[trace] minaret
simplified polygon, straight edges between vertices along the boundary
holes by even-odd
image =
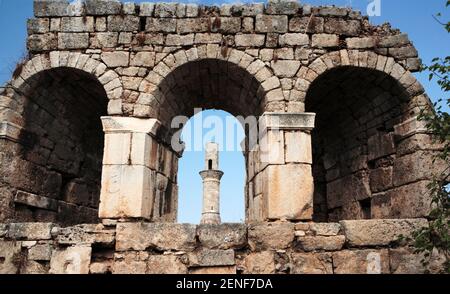
[[[203,180],[203,208],[202,213],[201,224],[221,224],[220,211],[220,181],[223,175],[222,171],[218,170],[219,166],[219,157],[218,159],[219,151],[218,144],[214,143],[207,143],[206,147],[205,164],[205,170],[201,171],[200,174]]]

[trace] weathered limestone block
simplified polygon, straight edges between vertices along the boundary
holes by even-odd
[[[191,250],[195,247],[196,241],[196,225],[161,223],[120,223],[117,225],[116,236],[116,250],[120,251],[133,250],[145,250],[148,248],[155,248],[159,250]]]
[[[384,249],[378,250],[373,250],[370,249],[366,250],[345,250],[332,253],[334,273],[337,274],[389,274],[389,257],[388,250]]]
[[[147,261],[149,257],[149,253],[140,251],[136,252],[134,251],[130,251],[132,252],[115,253],[114,256],[113,274],[146,274],[147,270]]]
[[[94,37],[91,38],[91,46],[97,47],[100,48],[113,48],[117,46],[118,44],[118,33],[113,33],[105,32],[103,33],[99,32],[101,33],[96,33]]]
[[[312,37],[312,46],[315,47],[319,48],[338,47],[339,45],[339,39],[338,35],[332,34],[314,34]]]
[[[28,250],[28,260],[39,261],[50,261],[52,254],[53,248],[51,243],[41,243],[43,244],[38,244],[32,247]]]
[[[244,16],[255,16],[259,14],[263,14],[264,12],[264,3],[245,3],[247,4],[240,5],[236,5],[232,6],[231,11],[232,13],[236,13],[238,12],[237,10],[241,11],[243,17]]]
[[[253,274],[274,274],[276,269],[275,264],[275,255],[273,251],[263,251],[261,252],[251,253],[245,257],[244,262],[245,268],[244,273]]]
[[[194,34],[182,35],[175,34],[171,34],[166,37],[166,45],[171,46],[186,46],[193,45],[194,41]]]
[[[320,17],[293,17],[289,22],[289,31],[307,33],[312,33],[316,34],[318,33],[322,33],[324,29],[324,19]]]
[[[284,132],[285,138],[285,158],[286,162],[291,163],[307,163],[312,164],[312,152],[311,135],[304,132],[299,131],[295,132],[289,132]]]
[[[285,143],[284,132],[279,130],[274,131],[270,130],[267,133],[260,137],[259,142],[260,168],[262,171],[265,167],[270,164],[285,164]]]
[[[324,27],[324,31],[325,33],[342,35],[349,36],[358,36],[361,30],[361,22],[357,20],[344,20],[336,18],[330,18],[325,21]]]
[[[341,225],[338,223],[311,223],[308,227],[308,229],[312,231],[315,235],[320,236],[334,236],[338,235],[341,229]]]
[[[144,2],[140,4],[140,16],[152,16],[154,11],[155,5],[155,3],[145,2]]]
[[[101,56],[102,61],[109,67],[129,66],[129,52],[121,51],[117,51],[115,52],[103,52]]]
[[[155,9],[154,13],[155,17],[167,18],[176,17],[177,7],[180,4],[174,3],[156,3]]]
[[[418,151],[437,151],[442,150],[443,145],[433,142],[432,136],[428,134],[422,134],[418,133],[404,139],[399,142],[397,146],[397,155],[401,156]]]
[[[272,61],[271,66],[274,71],[275,75],[279,77],[283,77],[287,78],[295,76],[295,75],[300,67],[301,63],[300,61],[290,60],[280,60],[276,61]]]
[[[400,186],[408,183],[415,182],[419,180],[431,180],[435,176],[440,175],[448,167],[448,163],[438,159],[435,159],[436,153],[432,152],[423,151],[419,151],[399,157],[394,160],[393,173],[393,182],[394,186]]]
[[[386,192],[384,198],[383,196],[377,197],[381,199],[373,199],[372,212],[373,217],[386,218],[406,218],[427,217],[431,210],[431,199],[427,185],[431,182],[429,181],[420,181],[392,189]]]
[[[94,30],[94,18],[92,17],[63,17],[61,20],[61,28],[60,28],[62,32],[93,32]]]
[[[370,170],[370,183],[371,191],[376,193],[377,192],[385,191],[386,190],[392,187],[393,172],[393,168],[391,167],[382,167],[372,170]]]
[[[105,140],[104,165],[102,175],[102,188],[100,200],[99,214],[101,218],[141,217],[150,219],[153,208],[153,202],[155,190],[156,178],[155,165],[157,152],[157,148],[150,136],[155,136],[160,124],[156,119],[143,119],[119,117],[114,118],[110,117],[103,117],[102,119],[106,136]]]
[[[51,16],[63,16],[68,15],[69,0],[37,0],[35,1],[34,2],[34,13],[36,17]]]
[[[33,19],[29,19],[27,22],[27,29],[28,35],[37,34],[48,33],[50,28],[50,22],[48,18],[37,18]]]
[[[441,255],[435,250],[432,252],[430,257],[425,257],[423,253],[419,254],[414,252],[413,248],[396,248],[394,249],[389,249],[390,265],[392,275],[393,274],[418,274],[431,273],[433,274],[442,273],[443,263],[445,261],[445,257]],[[422,262],[423,259],[428,260],[429,258],[429,266],[424,266]]]
[[[379,133],[368,139],[368,160],[372,160],[380,158],[395,153],[394,133],[383,134]]]
[[[399,240],[400,235],[409,238],[412,232],[423,227],[427,227],[428,223],[426,219],[409,219],[391,220],[385,219],[387,220],[355,220],[341,221],[340,223],[350,246],[373,246],[388,245]]]
[[[107,260],[103,261],[97,261],[91,262],[90,267],[90,274],[108,274],[112,273],[113,269],[113,261],[111,260]]]
[[[0,224],[0,238],[3,238],[7,233],[9,226],[8,224]]]
[[[80,246],[76,246],[70,247],[63,249],[58,249],[54,251],[51,258],[50,267],[50,274],[89,274],[89,267],[91,259],[92,248],[87,246]]]
[[[34,194],[21,191],[17,191],[16,195],[14,197],[14,203],[18,203],[32,207],[45,209],[48,210],[57,211],[58,205],[58,201],[50,198],[37,195]]]
[[[116,14],[120,14],[121,8],[122,10],[121,2],[117,0],[85,0],[86,10],[87,14],[90,15],[101,15]]]
[[[194,267],[205,266],[230,266],[235,265],[235,259],[234,250],[230,249],[226,250],[214,249],[202,249],[188,254],[189,261],[189,265]]]
[[[102,182],[101,199],[99,209],[99,216],[102,218],[119,218],[132,217],[137,218],[142,217],[150,220],[153,204],[153,193],[155,177],[155,172],[144,166],[140,165],[104,165],[102,173]]]
[[[415,134],[419,134],[421,133],[423,134],[428,133],[426,126],[426,123],[423,121],[419,121],[417,117],[413,117],[413,118],[407,120],[401,123],[394,126],[394,134],[402,139],[410,136]]]
[[[270,223],[250,225],[248,229],[249,247],[254,251],[259,251],[267,249],[284,249],[289,247],[292,243],[294,239],[294,224],[285,222],[278,223]]]
[[[177,20],[177,33],[182,34],[196,32],[208,32],[209,28],[208,18],[193,18],[191,19],[181,19]]]
[[[189,4],[186,4],[186,17],[197,17],[199,13],[199,8],[198,4],[191,3],[187,3]]]
[[[350,49],[366,49],[375,47],[375,39],[374,39],[370,37],[364,37],[362,38],[346,38],[347,46]]]
[[[292,264],[291,273],[294,274],[333,274],[333,268],[332,257],[331,253],[291,253]]]
[[[284,14],[291,15],[296,14],[300,7],[299,1],[295,0],[269,0],[265,11],[268,14]]]
[[[48,269],[49,271],[48,265],[43,264],[36,261],[28,260],[22,265],[22,267],[20,273],[21,274],[29,275],[34,274],[48,274]]]
[[[146,273],[149,274],[187,274],[188,270],[186,264],[181,261],[182,257],[174,255],[149,255],[147,262],[147,269]]]
[[[346,8],[331,6],[326,6],[324,7],[320,7],[319,10],[319,15],[324,16],[329,16],[344,17],[348,15],[350,9]]]
[[[269,165],[263,172],[263,194],[267,202],[267,219],[306,220],[311,218],[313,206],[312,202],[313,196],[313,182],[311,166],[307,164],[288,164],[284,165]],[[299,185],[303,189],[298,189]]]
[[[297,237],[297,245],[299,249],[306,251],[312,251],[319,250],[332,251],[341,250],[345,242],[345,236],[303,236],[301,237]]]
[[[0,262],[0,274],[17,274],[19,270],[20,265],[21,243],[13,241],[0,241],[0,260],[3,262]]]
[[[397,48],[389,48],[388,50],[389,56],[391,56],[397,59],[400,59],[413,58],[418,56],[418,52],[416,48],[411,45],[409,46],[408,46]]]
[[[58,39],[55,33],[45,33],[47,34],[30,35],[27,40],[27,49],[33,52],[45,51],[55,49],[58,45]]]
[[[215,43],[220,44],[222,41],[222,34],[217,34],[201,33],[197,33],[199,34],[195,34],[194,44],[213,44]]]
[[[89,34],[87,33],[59,33],[58,36],[58,49],[85,49],[89,47]]]
[[[238,34],[235,36],[235,40],[236,46],[247,47],[260,47],[264,45],[265,37],[264,35],[258,34]]]
[[[221,20],[220,27],[218,28],[213,27],[211,32],[219,32],[225,34],[235,34],[240,32],[241,30],[241,18],[237,17],[223,17],[219,20]]]
[[[218,225],[199,225],[197,228],[197,232],[199,239],[200,243],[207,248],[215,249],[215,248],[219,249],[240,248],[244,247],[247,243],[247,229],[246,225],[242,224],[222,224]]]
[[[379,43],[378,42],[378,46],[387,48],[390,47],[400,47],[409,44],[410,42],[407,34],[400,34],[398,35],[388,36],[381,39]]]
[[[59,229],[58,234],[56,238],[56,243],[64,245],[85,245],[98,244],[104,246],[112,246],[115,241],[115,231],[112,229],[106,229],[103,225],[99,224],[95,225],[95,224],[90,225],[86,224],[87,225],[79,225],[71,227],[63,228]]]
[[[281,16],[273,16],[260,14],[256,16],[256,21],[255,26],[256,32],[271,33],[282,33],[287,32],[288,28],[288,17],[285,15]]]
[[[131,59],[130,64],[132,66],[152,67],[153,67],[155,63],[155,53],[153,52],[139,52]]]
[[[111,15],[113,16],[108,16],[108,30],[114,32],[129,32],[138,31],[139,29],[140,20],[139,17],[130,15],[121,16]]]
[[[51,230],[55,225],[51,223],[11,223],[8,230],[7,234],[8,238],[19,240],[47,240],[51,239]]]
[[[168,18],[164,19],[152,18],[148,17],[150,18],[147,18],[146,27],[146,31],[153,32],[164,32],[168,33],[171,32],[175,32],[177,28],[177,20]]]
[[[279,45],[282,46],[302,46],[309,45],[309,37],[307,34],[301,33],[288,33],[280,35],[279,40]]]

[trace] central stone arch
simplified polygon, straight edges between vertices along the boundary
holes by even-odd
[[[210,108],[219,107],[235,115],[247,116],[252,115],[259,116],[263,112],[266,103],[280,98],[273,97],[280,91],[280,80],[264,62],[240,50],[222,48],[217,45],[207,45],[187,50],[182,49],[174,53],[168,54],[163,60],[159,62],[142,82],[140,86],[141,95],[134,108],[134,116],[158,118],[164,124],[170,123],[170,119],[175,115],[193,115],[173,103],[181,103],[190,108],[193,106]],[[206,85],[211,85],[211,89],[201,89],[200,93],[187,88],[185,84],[181,86],[180,82],[185,83],[186,79],[195,83],[192,79],[197,78],[207,79],[209,75],[217,80],[204,81]],[[174,86],[183,87],[191,91],[174,93]],[[193,98],[192,95],[199,95],[187,106],[184,98]],[[229,80],[233,86],[239,85],[228,90],[224,83]],[[221,95],[231,99],[231,101],[217,100]],[[247,100],[240,101],[241,97]],[[181,93],[185,97],[180,97]]]
[[[173,126],[171,122],[177,116],[191,117],[194,113],[194,109],[220,109],[239,117],[248,139],[250,130],[260,134],[258,139],[244,141],[247,179],[245,192],[247,221],[259,221],[273,219],[309,219],[312,211],[312,182],[309,149],[309,132],[313,125],[313,114],[299,117],[294,113],[267,113],[270,104],[284,99],[280,81],[271,68],[259,59],[241,50],[224,48],[217,45],[206,45],[187,49],[182,49],[169,54],[156,64],[139,86],[140,95],[134,106],[133,116],[138,118],[121,118],[115,122],[111,117],[103,119],[107,136],[106,150],[125,140],[129,143],[122,143],[123,152],[127,152],[131,143],[131,165],[138,169],[131,172],[139,179],[139,189],[132,189],[136,201],[126,200],[120,201],[110,189],[112,179],[120,179],[115,186],[125,185],[123,178],[128,177],[123,169],[131,169],[122,165],[113,171],[110,164],[125,164],[124,160],[112,161],[107,157],[104,169],[105,189],[103,193],[105,206],[100,206],[100,214],[102,218],[133,217],[142,217],[155,221],[164,221],[175,222],[177,214],[177,172],[178,160],[182,154],[182,150],[174,150],[172,145],[174,133],[182,126]],[[285,152],[284,129],[289,130],[288,136],[295,138],[290,145],[301,144],[296,148],[305,148],[303,152],[304,157],[296,155],[290,162],[285,162]],[[137,149],[149,154],[149,158],[133,161],[133,149],[137,143],[141,145]],[[293,180],[284,185],[278,183],[290,173]],[[301,195],[292,191],[297,184],[302,186],[303,190],[297,190]],[[128,134],[117,135],[117,125]],[[268,150],[266,155],[261,151],[264,143]],[[138,136],[143,136],[142,142],[135,141]],[[131,193],[127,193],[120,197],[129,198]],[[147,125],[145,130],[137,125]],[[110,144],[107,139],[114,136]],[[131,130],[131,125],[136,127],[135,131]],[[246,125],[252,121],[254,125]],[[143,197],[143,193],[150,197]]]

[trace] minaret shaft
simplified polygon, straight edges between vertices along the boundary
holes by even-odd
[[[201,222],[203,224],[221,224],[220,211],[220,181],[223,175],[222,171],[218,170],[218,145],[215,143],[208,143],[206,147],[205,164],[205,170],[200,172],[203,182],[203,206]]]

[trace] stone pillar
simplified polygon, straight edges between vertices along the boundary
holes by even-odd
[[[214,143],[209,143],[206,145],[205,166],[205,170],[200,172],[203,182],[203,206],[201,222],[203,224],[221,224],[220,211],[220,181],[223,175],[222,171],[218,170],[219,166],[218,149],[218,144]]]
[[[247,156],[247,205],[248,209],[247,216],[249,221],[287,220],[296,221],[312,219],[313,209],[313,198],[314,186],[312,174],[312,160],[311,131],[314,127],[315,113],[264,113],[259,120],[258,129],[258,142],[253,144],[250,141]]]
[[[105,134],[105,140],[102,177],[102,183],[99,210],[99,217],[112,219],[123,218],[136,218],[151,219],[155,195],[158,158],[158,144],[155,139],[156,133],[160,126],[160,122],[155,119],[142,119],[127,117],[102,117]]]

